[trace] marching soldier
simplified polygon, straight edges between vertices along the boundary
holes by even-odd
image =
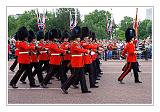
[[[86,53],[84,55],[85,72],[88,72],[89,74],[90,89],[91,88],[97,88],[99,87],[95,85],[95,78],[96,78],[93,67],[92,62],[91,55]],[[82,27],[82,35],[81,42],[81,46],[85,49],[91,50],[92,49],[96,49],[96,47],[91,45],[88,43],[89,33],[90,33],[88,27]]]
[[[28,32],[26,28],[27,27],[23,27],[19,28],[19,29],[17,33],[19,40],[20,41],[19,44],[18,48],[19,48],[18,62],[20,66],[20,68],[14,76],[10,82],[10,86],[12,86],[12,88],[19,88],[16,85],[20,77],[25,70],[27,72],[28,80],[29,78],[30,87],[40,87],[37,85],[35,85],[35,82],[33,76],[31,74],[30,61],[31,63],[29,52],[29,50],[34,49],[35,49],[35,46],[28,46],[28,42],[27,44],[28,38]]]
[[[48,47],[50,43],[49,42],[49,32],[47,32],[45,33],[44,42],[45,46],[44,46],[47,51],[48,49]],[[47,52],[47,56],[45,57],[48,57],[46,61],[46,62],[45,66],[42,67],[42,71],[48,72],[49,68],[48,70],[49,66],[49,52]]]
[[[95,78],[96,80],[100,80],[99,75],[98,69],[98,65],[96,61],[97,55],[98,57],[97,51],[98,53],[98,46],[96,42],[96,37],[94,32],[92,32],[92,43],[91,44],[96,48],[92,48],[92,51],[95,52],[91,54],[92,61],[94,69],[95,74]]]
[[[70,35],[67,30],[64,30],[62,34],[62,41],[61,48],[64,50],[70,51],[70,42],[69,41]],[[63,59],[63,63],[62,63],[64,68],[63,71],[64,71],[64,75],[66,78],[67,80],[67,74],[66,74],[70,68],[71,71],[70,60],[71,62],[71,55],[69,51],[68,53],[64,54]]]
[[[58,46],[60,46],[58,40],[59,39],[58,32],[56,29],[53,29],[50,31],[49,38],[53,40],[54,41],[50,44],[49,49],[50,54],[50,58],[49,65],[50,63],[49,71],[41,84],[42,87],[44,88],[48,88],[47,85],[50,80],[52,76],[58,74],[59,78],[60,76],[61,84],[63,84],[66,80],[60,66],[62,61],[62,57],[61,54],[66,52],[65,51],[65,50],[62,49]]]
[[[32,74],[33,74],[34,77],[37,73],[38,76],[41,76],[43,71],[43,70],[47,70],[48,68],[48,57],[47,50],[45,48],[46,46],[44,40],[44,36],[43,31],[39,31],[37,35],[37,39],[39,42],[37,46],[38,47],[37,51],[38,49],[37,53],[38,51],[38,56],[39,64],[38,68],[34,70]],[[43,67],[44,65],[44,69]]]
[[[135,44],[133,43],[135,35],[135,30],[131,28],[128,28],[125,33],[125,36],[127,44],[126,44],[124,49],[122,53],[122,57],[124,58],[126,54],[128,54],[127,57],[127,64],[125,68],[123,73],[122,73],[118,79],[118,81],[122,84],[124,84],[123,79],[130,71],[131,73],[131,69],[133,69],[135,81],[135,83],[141,83],[143,82],[139,81],[138,71],[137,67],[138,68],[136,63],[137,61],[136,54],[139,52],[135,50]]]
[[[30,62],[31,70],[32,70],[33,66],[35,70],[37,70],[39,65],[39,61],[37,55],[37,50],[36,49],[32,49],[31,51],[30,49],[31,64]],[[30,29],[28,38],[29,46],[32,47],[36,46],[36,40],[34,32],[31,30]],[[27,72],[25,72],[21,78],[20,81],[24,84],[26,84],[25,80],[27,76]],[[43,80],[43,78],[42,74],[37,74],[37,76],[40,84]],[[33,77],[33,74],[32,75]]]
[[[85,77],[84,70],[84,62],[82,53],[88,53],[88,55],[90,51],[86,49],[81,48],[80,43],[81,28],[79,26],[75,26],[77,27],[74,27],[71,34],[73,41],[71,44],[70,50],[71,54],[72,58],[71,56],[71,61],[72,73],[68,80],[63,84],[61,88],[64,93],[67,94],[69,93],[67,91],[70,86],[76,82],[74,81],[80,81],[81,89],[82,93],[91,93],[91,91],[88,91],[88,90]]]

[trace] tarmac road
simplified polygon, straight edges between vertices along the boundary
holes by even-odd
[[[8,103],[9,105],[14,104],[60,104],[58,105],[67,104],[104,104],[108,105],[123,104],[152,104],[152,62],[151,60],[147,61],[140,60],[140,67],[141,73],[139,73],[140,79],[143,83],[140,84],[134,83],[134,78],[133,74],[129,73],[124,79],[125,84],[118,84],[120,83],[116,80],[120,75],[122,72],[121,70],[126,61],[116,61],[110,60],[112,61],[102,61],[102,65],[101,66],[102,70],[104,73],[99,81],[99,88],[90,88],[88,89],[92,91],[92,93],[88,94],[82,94],[80,89],[75,89],[72,87],[68,90],[69,94],[63,94],[60,88],[60,82],[55,79],[51,81],[54,84],[48,84],[49,88],[45,89],[40,87],[41,88],[30,88],[28,84],[21,84],[19,81],[17,85],[19,87],[18,89],[14,89],[9,86],[8,87]],[[14,74],[13,72],[9,71],[8,72],[8,82],[10,81]],[[13,62],[14,61],[10,61],[9,60],[8,65],[9,67]],[[87,74],[86,76],[88,87],[89,87],[88,78]],[[37,77],[36,79],[36,83],[38,84]],[[17,71],[18,67],[18,65],[16,69]]]

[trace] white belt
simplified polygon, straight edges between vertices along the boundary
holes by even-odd
[[[38,54],[36,52],[32,52],[34,54]]]
[[[19,52],[19,54],[28,54],[30,52]]]
[[[40,51],[40,53],[46,53],[48,51]]]
[[[90,54],[85,54],[83,55],[88,56]]]
[[[92,55],[94,55],[96,53],[92,51],[91,54]]]
[[[15,50],[19,50],[17,47]]]
[[[59,56],[61,54],[50,54],[54,56]]]
[[[82,54],[80,55],[72,55],[72,57],[75,57],[82,56]]]

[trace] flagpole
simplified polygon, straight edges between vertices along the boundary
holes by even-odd
[[[71,10],[70,12],[70,26],[69,27],[71,32]]]
[[[136,37],[138,40],[138,8],[136,8],[136,23],[135,21],[136,27]]]

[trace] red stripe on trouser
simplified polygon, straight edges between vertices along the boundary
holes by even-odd
[[[122,69],[122,71],[125,71],[127,67],[128,64],[126,63]]]
[[[127,68],[121,75],[118,79],[118,81],[124,80],[122,79],[130,72],[132,63],[128,63],[130,64],[127,66]]]

